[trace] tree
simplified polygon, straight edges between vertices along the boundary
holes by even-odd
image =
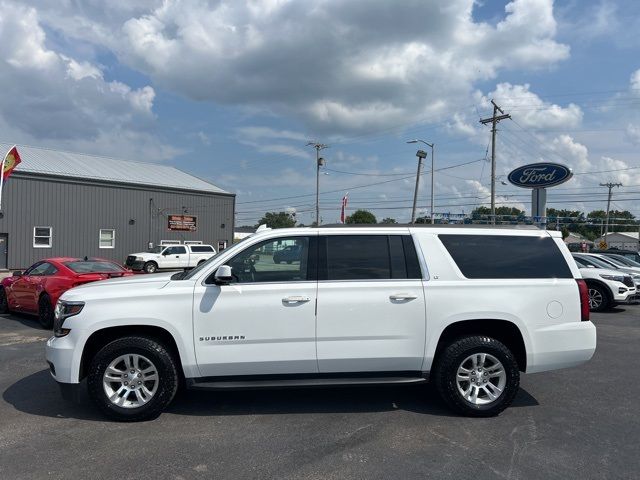
[[[423,216],[421,217],[417,217],[415,221],[416,224],[431,224],[431,218],[427,216]]]
[[[376,224],[377,222],[376,217],[370,212],[366,210],[358,209],[351,215],[346,218],[346,224]]]
[[[286,212],[267,212],[259,221],[257,227],[266,223],[267,227],[275,229],[280,228],[290,228],[295,226],[296,222],[295,218],[291,215]]]
[[[397,224],[397,222],[394,218],[386,217],[388,218],[384,218],[380,223],[385,224]]]

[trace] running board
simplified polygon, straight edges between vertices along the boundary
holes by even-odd
[[[425,383],[429,380],[424,377],[390,376],[383,376],[379,377],[345,377],[323,378],[290,378],[255,380],[226,380],[222,377],[218,379],[201,381],[192,378],[186,379],[187,388],[197,390],[229,390],[252,389],[289,388],[325,387],[342,386],[394,385],[418,384]]]

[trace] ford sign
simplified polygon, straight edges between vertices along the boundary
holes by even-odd
[[[525,188],[542,188],[554,186],[561,184],[569,180],[573,174],[571,170],[566,166],[554,163],[537,163],[519,167],[510,172],[507,179],[514,185]]]

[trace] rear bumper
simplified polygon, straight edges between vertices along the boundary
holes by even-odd
[[[526,373],[534,373],[577,366],[586,362],[592,358],[596,348],[596,327],[591,321],[585,322],[575,322],[558,324],[531,330],[532,354],[528,356]]]

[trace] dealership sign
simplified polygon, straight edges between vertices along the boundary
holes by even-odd
[[[168,231],[197,231],[197,217],[192,215],[168,215]]]
[[[570,168],[563,165],[554,163],[536,163],[519,167],[510,172],[507,179],[513,184],[520,187],[537,189],[559,185],[569,180],[573,174]]]

